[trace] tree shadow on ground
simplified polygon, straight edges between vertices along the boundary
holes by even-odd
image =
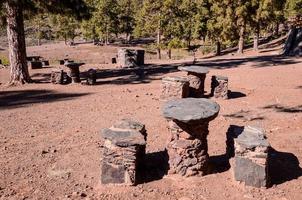
[[[294,106],[293,107],[280,105],[281,104],[272,104],[274,105],[269,105],[262,108],[265,109],[271,109],[276,111],[277,112],[292,113],[302,113],[302,105]]]
[[[210,159],[211,173],[221,173],[229,170],[231,167],[229,160],[233,157],[234,157],[235,152],[234,147],[234,139],[236,138],[243,132],[244,128],[244,127],[241,126],[231,125],[230,126],[227,131],[226,136],[226,150],[225,154],[220,155],[210,156]]]
[[[294,154],[286,152],[279,152],[272,148],[271,148],[269,152],[269,174],[271,185],[277,184],[276,185],[284,183],[291,180],[299,178],[302,174],[302,170],[299,165],[299,161],[297,157]]]
[[[264,120],[265,118],[265,117],[261,115],[256,113],[252,113],[252,112],[248,110],[249,111],[246,111],[242,110],[234,113],[224,115],[222,116],[229,118],[241,119],[245,121],[249,121]]]
[[[168,172],[169,168],[169,166],[168,162],[169,158],[168,154],[166,150],[161,151],[149,153],[146,154],[144,162],[144,166],[140,169],[139,170],[140,178],[138,181],[139,184],[151,182],[153,181],[162,179]]]
[[[61,101],[71,100],[78,97],[89,95],[89,93],[60,93],[50,90],[20,90],[16,91],[1,91],[0,94],[0,110],[3,109],[9,109],[21,107],[29,106],[33,104],[46,103],[52,102]]]

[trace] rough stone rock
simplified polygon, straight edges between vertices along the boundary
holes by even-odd
[[[145,51],[143,50],[131,49],[127,49],[123,48],[118,50],[118,63],[120,67],[125,68],[129,68],[138,67],[144,65],[144,59]]]
[[[189,81],[187,78],[179,77],[166,77],[162,79],[161,90],[161,99],[165,101],[176,99],[187,98],[189,95]]]
[[[175,120],[186,123],[194,123],[202,121],[210,121],[215,118],[218,114],[220,109],[220,106],[215,102],[211,100],[206,99],[186,98],[185,99],[173,100],[166,103],[163,108],[163,113],[164,117],[168,119]]]
[[[138,122],[129,119],[125,119],[120,121],[114,125],[109,129],[104,129],[101,133],[102,138],[105,140],[104,145],[102,165],[101,178],[101,184],[114,184],[135,185],[137,182],[139,176],[137,172],[139,168],[143,165],[144,161],[146,142],[146,133],[145,126]]]
[[[268,172],[269,150],[270,146],[265,135],[264,130],[256,127],[246,126],[243,131],[235,140],[235,155],[234,172],[235,180],[242,182],[249,186],[258,187],[267,187],[269,182]]]
[[[214,96],[216,98],[228,99],[228,77],[220,76],[212,76],[211,89],[211,96]]]
[[[64,63],[65,66],[69,68],[70,72],[69,70],[69,76],[70,76],[73,83],[80,83],[80,72],[79,67],[85,64],[86,63],[77,63],[69,61],[68,61]]]
[[[42,67],[43,66],[41,61],[30,61],[29,64],[30,68],[33,69],[41,69]]]

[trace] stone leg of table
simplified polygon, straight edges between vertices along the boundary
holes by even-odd
[[[79,67],[71,67],[73,68],[68,68],[70,69],[70,73],[69,74],[72,80],[72,83],[80,83],[80,74]]]
[[[171,134],[171,139],[168,144],[167,149],[169,156],[169,161],[170,169],[169,174],[179,174],[186,177],[191,176],[198,175],[202,176],[207,174],[209,170],[208,165],[209,158],[208,153],[207,136],[209,132],[208,129],[208,122],[201,123],[197,124],[187,124],[180,122],[169,120],[169,130]]]
[[[190,72],[188,72],[188,77],[190,84],[190,97],[199,98],[203,97],[204,96],[205,88],[204,90],[205,84],[206,74],[198,74]]]

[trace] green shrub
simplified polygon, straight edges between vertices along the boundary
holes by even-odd
[[[2,61],[2,65],[7,66],[9,66],[10,65],[8,57],[4,56],[5,55],[0,55],[0,60]]]

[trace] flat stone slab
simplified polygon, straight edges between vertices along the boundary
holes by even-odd
[[[70,62],[66,62],[63,64],[67,67],[72,68],[79,67],[85,64],[86,63],[80,63]]]
[[[210,121],[217,117],[218,113],[219,113],[220,107],[217,103],[211,100],[207,99],[186,98],[184,99],[174,100],[167,102],[164,106],[162,111],[165,118],[173,120],[176,120],[185,123],[192,123],[202,121]]]
[[[223,80],[228,81],[228,77],[224,76],[217,75],[213,77],[217,78],[215,79],[218,80]]]
[[[170,82],[177,82],[184,83],[190,81],[186,78],[184,77],[170,76],[166,76],[168,77],[165,77],[161,80],[165,81]]]
[[[101,131],[101,135],[104,139],[109,140],[115,145],[121,147],[137,146],[146,145],[146,142],[143,135],[140,132],[132,130],[116,130],[108,129],[104,129]]]
[[[257,147],[269,147],[270,145],[267,140],[264,130],[261,129],[256,127],[247,126],[243,129],[245,130],[239,135],[237,139],[235,139],[236,143],[245,148],[250,149]]]
[[[139,132],[142,133],[146,131],[145,129],[145,125],[140,123],[140,122],[130,119],[123,119],[119,121],[113,125],[113,128],[118,129],[130,130],[134,130]]]
[[[178,67],[178,68],[180,71],[184,71],[198,74],[205,74],[209,73],[209,69],[205,67],[197,66],[187,66],[185,67]]]

